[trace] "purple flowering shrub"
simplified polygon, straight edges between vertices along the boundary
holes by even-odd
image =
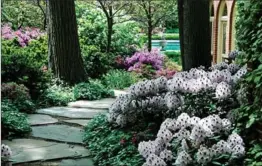
[[[144,77],[150,77],[155,75],[157,71],[162,69],[164,64],[164,57],[163,57],[158,49],[154,49],[150,52],[146,51],[142,51],[136,52],[133,56],[129,57],[126,58],[125,62],[126,68],[127,66],[128,71],[133,71],[140,74]]]
[[[26,27],[24,28],[20,28],[20,29],[15,31],[11,29],[11,28],[8,24],[4,24],[1,29],[2,37],[3,39],[7,40],[11,40],[17,38],[18,41],[21,47],[23,47],[27,46],[29,42],[33,39],[37,39],[39,37],[44,35],[44,33],[39,30],[41,29],[35,28]]]

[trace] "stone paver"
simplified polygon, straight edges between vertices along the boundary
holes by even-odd
[[[50,125],[46,126],[36,126],[32,127],[32,136],[35,137],[40,138],[53,140],[66,142],[71,143],[82,143],[82,132],[80,128],[68,126],[69,125]]]
[[[82,158],[84,159],[72,159],[62,160],[60,164],[58,165],[61,166],[93,166],[94,164],[92,160],[93,159],[86,158]]]
[[[12,162],[15,163],[22,163],[36,161],[48,160],[65,158],[76,157],[86,157],[90,156],[90,155],[89,151],[85,148],[81,146],[64,144],[65,143],[59,143],[49,142],[41,140],[27,139],[15,139],[11,141],[5,140],[2,141],[3,144],[7,144],[12,150],[13,154],[11,159],[16,161]]]
[[[100,113],[104,113],[107,111],[105,110],[99,109],[95,109],[79,108],[61,107],[49,107],[51,108],[46,108],[37,110],[36,112],[40,114],[45,114],[49,115],[65,117],[72,118],[77,118],[90,119],[94,117],[96,115]]]
[[[29,114],[28,116],[28,120],[30,125],[37,125],[50,124],[58,122],[58,120],[48,115],[34,114]]]
[[[122,94],[128,94],[127,90],[114,90],[114,96],[117,97],[121,95]]]
[[[106,99],[97,100],[93,101],[81,100],[73,102],[68,103],[69,108],[70,107],[79,108],[86,108],[103,109],[108,109],[110,106],[115,100],[114,98],[104,98]]]
[[[83,126],[86,126],[87,124],[90,120],[63,120],[64,122],[76,124]]]

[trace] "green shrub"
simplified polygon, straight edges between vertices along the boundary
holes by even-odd
[[[110,70],[107,74],[102,77],[103,81],[106,86],[111,89],[122,89],[126,88],[130,86],[138,80],[137,76],[133,73],[122,70]]]
[[[85,70],[87,71],[89,77],[92,78],[98,78],[104,74],[109,70],[111,69],[114,63],[114,57],[112,54],[108,53],[109,54],[100,52],[99,48],[96,48],[98,47],[93,45],[87,46],[86,45],[82,47],[82,55],[83,57]]]
[[[167,57],[171,59],[178,64],[181,65],[181,55],[180,51],[165,51],[164,53]]]
[[[2,128],[1,132],[2,138],[18,136],[23,136],[29,133],[31,130],[29,123],[28,123],[26,115],[23,113],[18,112],[18,110],[15,106],[10,103],[6,102],[1,102],[1,122]]]
[[[38,40],[31,41],[28,46],[24,47],[20,47],[16,40],[2,40],[2,49],[1,47],[2,55],[2,70],[1,74],[3,82],[15,82],[19,84],[24,84],[30,91],[31,96],[34,100],[40,95],[42,90],[46,89],[48,83],[51,75],[50,72],[43,70],[43,66],[47,66],[48,55],[47,57],[47,37],[43,37]]]
[[[48,87],[41,96],[38,102],[39,105],[47,107],[50,106],[65,106],[70,102],[75,100],[74,97],[73,89],[63,82],[59,80],[53,80],[52,83],[49,84]]]
[[[154,138],[153,130],[158,130],[153,127],[155,124],[147,124],[143,122],[139,123],[135,126],[128,128],[123,129],[117,128],[108,123],[107,119],[105,115],[98,115],[90,121],[86,127],[85,126],[84,142],[87,146],[91,153],[93,157],[95,164],[101,166],[118,166],[122,165],[129,166],[142,166],[143,160],[138,153],[137,146],[140,141],[147,140]]]
[[[113,95],[113,92],[109,90],[103,85],[102,85],[100,81],[94,80],[96,81],[92,80],[88,83],[80,83],[76,85],[75,86],[73,92],[74,92],[74,96],[76,100],[82,99],[91,100],[97,100],[103,98],[108,97]]]
[[[17,107],[13,104],[7,100],[6,99],[2,99],[1,104],[1,110],[5,112],[9,111],[13,111],[18,112],[19,111]]]
[[[262,165],[262,147],[261,143],[262,133],[262,90],[262,46],[261,48],[262,40],[262,19],[261,15],[262,1],[251,0],[249,1],[238,1],[237,4],[239,18],[236,23],[237,44],[238,48],[242,53],[241,56],[237,57],[238,61],[243,63],[247,63],[251,70],[246,76],[240,84],[239,89],[239,97],[244,99],[239,108],[235,110],[237,116],[236,120],[237,128],[241,135],[244,139],[247,153],[244,165],[248,165],[253,166]]]
[[[119,55],[132,55],[136,52],[138,48],[142,47],[141,41],[136,37],[137,33],[138,35],[140,30],[138,23],[131,21],[121,24],[117,24],[114,26],[115,30],[113,35],[112,38],[112,52],[116,53]]]
[[[30,95],[29,94],[29,90],[23,85],[19,85],[15,83],[11,82],[9,83],[3,83],[1,87],[1,94],[2,98],[8,100],[13,104],[22,112],[33,112],[35,106],[31,99]]]

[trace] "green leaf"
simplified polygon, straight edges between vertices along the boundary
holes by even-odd
[[[249,120],[246,125],[246,128],[248,128],[253,125],[256,120],[256,115],[255,114],[251,114],[249,117]]]

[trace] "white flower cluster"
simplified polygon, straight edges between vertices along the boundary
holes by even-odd
[[[230,52],[228,56],[230,59],[234,59],[238,56],[239,52],[240,51],[235,50],[231,52]]]
[[[209,148],[205,146],[205,140],[218,134],[222,132],[228,132],[231,126],[231,122],[227,119],[222,119],[217,115],[211,115],[207,117],[201,119],[198,117],[190,117],[187,113],[183,113],[176,119],[172,119],[168,118],[161,124],[160,129],[155,140],[146,142],[144,141],[139,143],[138,150],[141,155],[146,158],[146,162],[143,166],[150,166],[157,165],[157,163],[162,163],[159,165],[165,165],[165,162],[172,160],[173,157],[172,152],[167,148],[170,146],[170,142],[174,139],[180,144],[180,148],[179,148],[175,163],[178,165],[186,165],[192,162],[194,156],[189,154],[189,147],[193,147],[198,149],[196,156],[196,160],[198,164],[206,164],[216,157],[222,154],[230,154],[235,157],[240,157],[245,154],[245,150],[243,141],[241,137],[235,133],[231,134],[226,141],[221,140]],[[189,142],[192,146],[187,146]],[[151,162],[153,161],[159,161],[157,162]]]
[[[246,74],[247,71],[245,67],[241,68],[236,64],[229,64],[229,65],[223,62],[212,67],[210,72],[207,72],[202,69],[198,69],[194,68],[187,72],[186,71],[175,74],[171,80],[168,80],[167,85],[167,89],[170,91],[174,92],[193,93],[200,92],[198,91],[209,89],[215,89],[216,91],[216,95],[219,99],[223,99],[229,97],[231,93],[230,89],[232,85],[238,81],[242,76]]]
[[[12,153],[11,148],[8,146],[4,144],[2,144],[1,147],[1,157],[3,157],[7,158],[7,159],[11,157]]]
[[[119,126],[124,126],[129,123],[136,123],[137,114],[141,111],[146,111],[150,113],[163,112],[167,113],[167,110],[175,110],[180,107],[183,103],[184,99],[182,94],[189,93],[196,93],[201,91],[210,89],[214,91],[215,95],[218,100],[224,100],[230,97],[232,93],[232,87],[247,71],[244,67],[240,68],[237,64],[227,64],[223,62],[212,67],[211,71],[206,71],[201,68],[203,67],[194,68],[189,71],[178,72],[174,75],[172,79],[168,80],[164,77],[160,77],[156,79],[151,80],[141,81],[133,85],[129,89],[129,93],[124,95],[119,96],[109,109],[108,120],[110,122],[116,122]]]

